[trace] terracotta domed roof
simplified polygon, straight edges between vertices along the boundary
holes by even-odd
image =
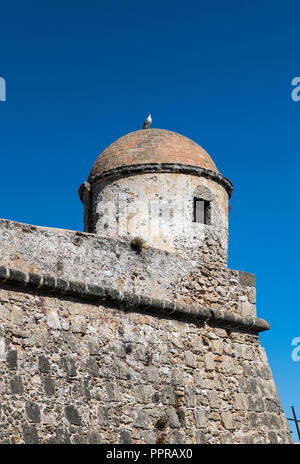
[[[199,145],[190,139],[177,133],[161,129],[149,129],[132,132],[118,139],[103,151],[94,164],[89,177],[90,179],[110,170],[124,166],[154,163],[170,163],[201,167],[218,173],[216,166],[207,152]]]

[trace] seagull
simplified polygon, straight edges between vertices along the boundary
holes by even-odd
[[[152,123],[151,113],[149,112],[147,117],[144,123],[143,128],[144,129],[149,129]]]

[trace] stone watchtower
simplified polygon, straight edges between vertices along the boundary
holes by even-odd
[[[227,268],[228,228],[228,201],[232,191],[232,183],[220,174],[211,158],[199,145],[183,136],[166,130],[148,129],[127,134],[108,147],[95,162],[87,182],[83,183],[79,191],[84,207],[84,232],[44,228],[0,219],[0,300],[2,307],[0,314],[0,392],[2,400],[0,442],[31,443],[291,443],[291,435],[264,350],[259,343],[259,332],[270,329],[268,323],[256,316],[255,275]]]
[[[156,324],[169,327],[157,339],[156,348],[163,345],[164,355],[151,358],[158,360],[160,370],[148,368],[149,379],[164,372],[160,386],[163,395],[156,398],[165,405],[165,415],[168,426],[162,433],[166,442],[180,440],[207,442],[284,442],[290,440],[289,431],[263,350],[258,343],[257,331],[269,329],[268,324],[256,318],[255,276],[227,269],[228,231],[228,202],[232,192],[232,183],[219,173],[215,163],[204,149],[188,138],[168,130],[150,129],[129,133],[110,145],[97,159],[86,182],[80,187],[80,196],[84,206],[84,230],[105,237],[132,239],[132,246],[142,255],[137,257],[154,276],[143,287],[145,277],[138,272],[134,279],[140,281],[133,288],[155,298],[170,300],[168,312],[184,315],[193,314],[192,323],[174,322],[171,315],[168,322]],[[155,248],[154,254],[165,257],[158,264],[147,263],[146,250],[142,246]],[[117,288],[121,291],[128,289],[128,275]],[[150,385],[145,382],[143,396],[147,394]],[[172,267],[177,269],[176,276],[169,274]],[[144,414],[150,408],[149,402],[144,409]],[[175,352],[179,349],[183,351],[180,356]]]
[[[80,195],[84,205],[84,230],[104,236],[119,237],[141,237],[151,246],[161,249],[179,253],[192,258],[196,257],[205,263],[226,264],[228,243],[228,200],[232,191],[232,183],[220,174],[211,158],[198,144],[183,136],[166,130],[152,129],[132,132],[118,140],[108,147],[95,162],[88,180],[80,187]]]

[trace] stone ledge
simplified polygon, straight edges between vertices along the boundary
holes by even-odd
[[[176,318],[185,318],[202,320],[232,327],[238,327],[256,333],[267,330],[271,327],[265,320],[250,316],[245,317],[228,311],[224,311],[204,308],[199,305],[191,305],[173,302],[166,300],[154,298],[144,295],[127,292],[122,292],[115,289],[73,281],[69,281],[49,275],[42,275],[20,271],[15,269],[0,266],[0,282],[10,285],[34,289],[38,289],[50,293],[64,294],[90,300],[103,301],[109,301],[114,303],[121,307],[145,309],[157,315],[159,314],[172,315]]]
[[[230,180],[225,177],[221,174],[208,169],[202,168],[198,166],[194,166],[176,163],[146,163],[144,164],[127,165],[108,170],[96,176],[88,178],[88,182],[83,183],[79,189],[79,195],[82,202],[83,198],[83,193],[84,189],[90,189],[89,184],[93,184],[100,180],[110,178],[116,179],[121,177],[156,172],[162,173],[164,172],[188,174],[208,178],[222,185],[230,198],[233,190],[233,186]]]

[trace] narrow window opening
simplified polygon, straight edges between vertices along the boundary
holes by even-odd
[[[194,198],[194,218],[193,222],[205,224],[210,225],[211,223],[211,208],[210,201],[205,200],[197,198]]]

